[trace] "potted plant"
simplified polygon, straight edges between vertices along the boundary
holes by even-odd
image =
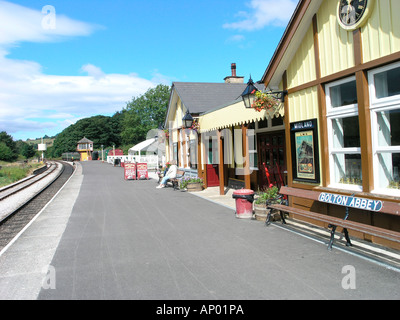
[[[198,177],[184,177],[181,181],[180,185],[180,189],[185,189],[189,192],[191,192],[202,191],[203,189],[203,179],[202,179]]]
[[[277,187],[276,186],[272,186],[256,193],[256,197],[254,202],[254,206],[255,216],[256,220],[265,221],[266,221],[268,213],[267,206],[267,202],[270,203],[276,203],[278,200],[278,195],[279,191]]]

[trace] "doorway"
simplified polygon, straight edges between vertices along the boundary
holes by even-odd
[[[260,133],[257,136],[259,178],[259,189],[267,187],[271,184],[280,187],[286,184],[286,161],[285,138],[285,131],[276,131],[278,132]]]
[[[214,187],[219,186],[219,179],[218,150],[217,139],[210,137],[208,141],[207,160],[207,187]]]

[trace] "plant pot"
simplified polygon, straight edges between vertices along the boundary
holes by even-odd
[[[261,221],[266,221],[269,211],[266,204],[258,204],[254,203],[254,205],[255,219]],[[279,212],[280,211],[272,210],[271,215],[271,221],[279,221],[281,218]],[[279,200],[277,199],[274,199],[270,200],[271,205],[272,204],[275,203],[279,203]]]
[[[186,188],[187,188],[188,193],[189,192],[195,192],[202,191],[203,189],[203,187],[201,183],[188,183]]]
[[[253,205],[255,215],[255,219],[259,221],[263,221],[265,222],[267,218],[267,212],[266,205],[264,204],[258,204],[254,203],[254,207]]]

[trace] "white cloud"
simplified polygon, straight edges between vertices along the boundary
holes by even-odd
[[[95,29],[100,27],[71,19],[63,15],[55,13],[55,28],[53,29],[44,27],[43,21],[49,18],[49,14],[45,14],[38,10],[34,10],[23,6],[0,0],[0,45],[12,45],[17,43],[26,41],[35,42],[46,42],[53,41],[61,37],[82,36],[89,36]]]
[[[226,43],[237,43],[241,42],[245,40],[245,37],[243,35],[237,34],[238,35],[234,35],[230,37],[226,40]]]
[[[98,79],[105,76],[104,72],[98,67],[95,66],[91,64],[86,64],[80,69],[84,72],[87,72],[89,76],[93,77],[97,79]]]
[[[23,42],[42,42],[59,41],[65,37],[76,36],[89,36],[97,27],[57,14],[56,27],[52,29],[42,28],[42,20],[45,16],[40,10],[36,11],[25,7],[0,0],[0,131],[5,131],[10,134],[16,139],[32,138],[59,133],[68,126],[85,117],[102,114],[112,114],[123,109],[133,97],[143,94],[150,88],[155,86],[157,82],[140,78],[136,73],[124,74],[105,74],[99,66],[88,63],[82,66],[80,70],[76,70],[77,76],[46,75],[42,71],[43,67],[38,62],[11,59],[7,57],[11,48]],[[167,81],[167,77],[156,72],[155,79]]]
[[[121,110],[132,97],[142,94],[157,83],[141,78],[134,74],[105,74],[99,67],[89,64],[82,66],[82,70],[89,74],[85,76],[68,76],[46,75],[41,72],[41,66],[34,62],[13,60],[0,55],[0,131],[6,131],[11,134],[16,133],[22,129],[42,130],[47,127],[59,127],[59,132],[67,126],[81,118],[99,114],[109,114]]]
[[[223,27],[229,29],[242,30],[249,31],[258,30],[270,25],[285,27],[289,21],[296,7],[298,0],[252,0],[248,5],[250,9],[249,12],[245,12],[241,11],[236,15],[242,19],[237,22],[223,24]]]

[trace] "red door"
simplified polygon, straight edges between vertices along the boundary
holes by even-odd
[[[218,151],[215,139],[210,138],[209,141],[208,147],[208,151],[207,178],[207,187],[214,187],[219,186],[219,165],[217,164],[218,160]]]
[[[270,183],[279,187],[285,184],[284,172],[286,171],[285,162],[285,132],[275,132],[277,133],[259,134],[257,138],[258,144],[258,155],[259,181],[260,187],[268,187]],[[267,169],[268,175],[266,173],[265,168]]]
[[[213,165],[207,165],[207,183],[208,187],[214,187],[219,186],[219,165],[215,164]]]

